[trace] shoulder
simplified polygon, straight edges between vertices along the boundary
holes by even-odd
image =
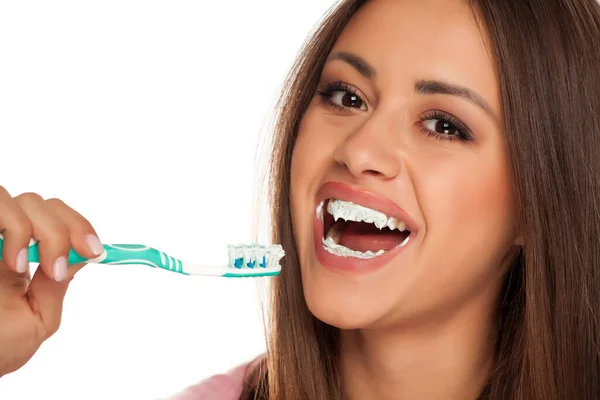
[[[243,390],[246,380],[253,370],[259,364],[260,358],[251,362],[240,365],[226,373],[215,375],[193,386],[189,387],[185,390],[168,399],[169,400],[238,400]]]

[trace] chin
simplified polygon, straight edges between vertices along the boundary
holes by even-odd
[[[392,301],[388,301],[381,296],[381,292],[376,289],[380,286],[375,282],[371,285],[351,279],[344,279],[336,276],[321,267],[311,268],[305,265],[302,276],[304,295],[308,309],[316,318],[327,324],[343,330],[365,329],[373,327],[393,309]]]

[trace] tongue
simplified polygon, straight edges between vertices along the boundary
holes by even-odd
[[[342,231],[338,243],[348,248],[363,252],[369,251],[376,252],[380,250],[387,251],[399,245],[407,236],[409,232],[400,232],[397,230],[392,231],[386,227],[380,231],[375,225],[368,223],[348,221]]]

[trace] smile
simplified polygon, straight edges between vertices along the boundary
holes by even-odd
[[[361,205],[352,202],[339,199],[329,199],[320,202],[316,209],[317,217],[322,220],[324,225],[322,242],[324,249],[332,254],[342,257],[353,257],[361,259],[365,259],[377,257],[396,247],[401,247],[407,244],[410,238],[410,232],[406,223],[394,216],[388,216],[383,212]]]
[[[328,182],[322,186],[316,198],[314,220],[314,243],[317,258],[324,267],[338,271],[368,273],[386,264],[406,248],[414,239],[417,233],[417,228],[415,223],[406,212],[386,197],[367,191],[355,188],[340,182]]]

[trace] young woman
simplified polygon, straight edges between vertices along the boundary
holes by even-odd
[[[270,329],[267,355],[226,375],[215,377],[177,396],[183,399],[482,399],[559,400],[600,398],[600,269],[600,6],[593,0],[345,0],[330,12],[303,50],[282,94],[271,166],[273,241],[282,244],[287,252],[281,275],[273,281]],[[22,366],[58,327],[66,283],[81,266],[66,268],[64,257],[70,246],[92,258],[100,246],[91,224],[64,203],[30,194],[12,198],[3,190],[0,202],[0,225],[7,239],[0,302],[0,373],[6,374]],[[31,236],[40,240],[43,270],[29,283],[22,251]]]

